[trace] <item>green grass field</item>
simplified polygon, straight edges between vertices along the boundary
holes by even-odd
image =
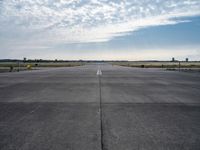
[[[146,68],[179,68],[179,62],[168,62],[170,61],[166,62],[162,61],[157,62],[141,61],[130,61],[128,62],[112,62],[113,65],[117,65],[129,67],[133,67]],[[200,68],[200,62],[180,62],[180,68]]]
[[[22,62],[21,61],[18,65],[18,62],[0,62],[0,72],[7,72],[11,71],[11,67],[12,68],[14,69],[12,71],[14,72],[20,70],[18,71],[27,70],[31,70],[44,68],[51,67],[69,67],[80,66],[86,64],[83,62],[24,62],[26,63]]]

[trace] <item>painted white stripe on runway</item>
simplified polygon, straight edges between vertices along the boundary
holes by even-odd
[[[102,72],[100,68],[97,70],[97,75],[102,75]]]

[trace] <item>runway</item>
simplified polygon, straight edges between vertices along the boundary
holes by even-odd
[[[126,67],[114,66],[105,63],[91,64],[83,66],[64,68],[54,68],[41,70],[7,73],[0,73],[0,150],[191,150],[200,150],[200,74],[174,71],[168,71],[160,69],[130,68]]]

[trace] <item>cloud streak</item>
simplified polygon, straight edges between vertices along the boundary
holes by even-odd
[[[121,36],[145,27],[162,25],[175,24],[181,22],[179,19],[181,17],[199,15],[200,13],[200,0],[170,0],[166,1],[160,0],[86,0],[2,0],[0,3],[0,40],[6,40],[22,42],[26,40],[27,43],[47,43],[52,42],[56,44],[61,43],[73,43],[96,42],[103,42],[108,41],[117,36]]]

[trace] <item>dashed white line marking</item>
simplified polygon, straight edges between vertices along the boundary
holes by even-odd
[[[97,71],[97,75],[99,76],[102,75],[102,70],[101,72],[100,66]]]

